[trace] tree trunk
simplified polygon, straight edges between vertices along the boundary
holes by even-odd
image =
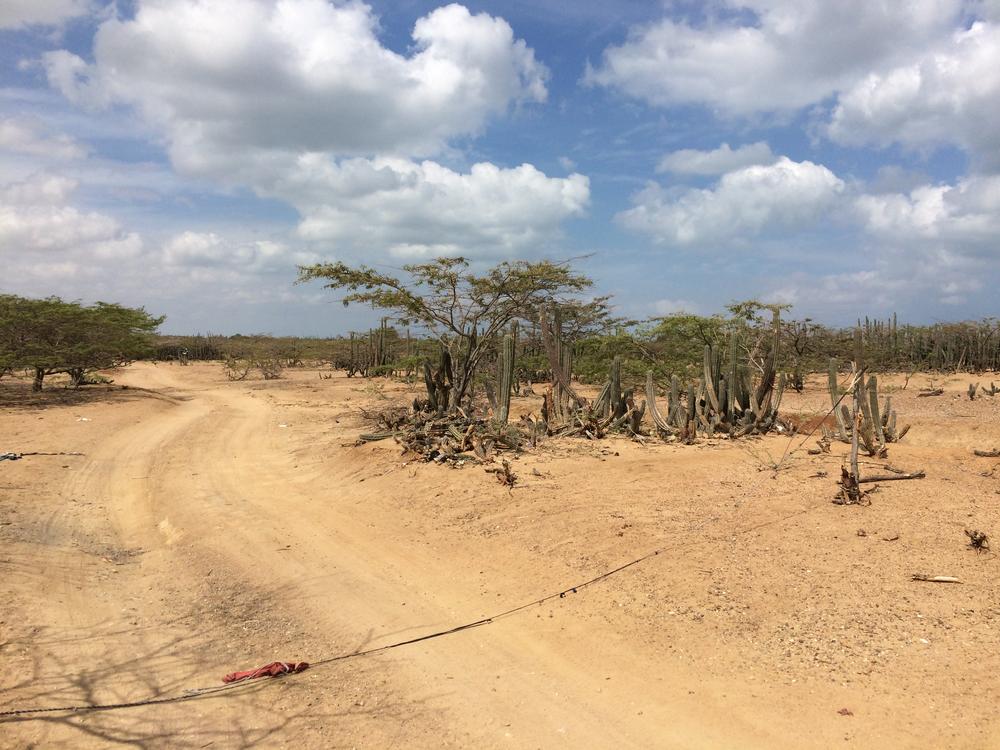
[[[85,370],[82,368],[73,368],[69,370],[72,385],[77,388],[84,384],[85,380]]]
[[[45,374],[44,368],[38,367],[34,367],[34,378],[32,386],[32,390],[35,392],[41,391],[43,387],[43,381]]]

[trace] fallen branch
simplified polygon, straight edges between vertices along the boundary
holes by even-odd
[[[11,452],[0,454],[0,461],[5,460],[18,460],[27,456],[82,456],[86,454],[79,452],[30,452],[18,453]]]
[[[922,470],[917,472],[906,474],[900,474],[878,475],[857,479],[858,484],[886,481],[920,479],[925,478],[926,474]]]
[[[401,431],[383,431],[385,432],[368,433],[359,435],[358,443],[373,442],[388,439],[404,433]]]
[[[977,450],[973,450],[974,455],[980,457],[995,458],[1000,457],[1000,449],[986,450],[979,450],[975,449]]]
[[[922,391],[917,394],[917,397],[928,397],[939,396],[944,394],[944,390],[939,388]]]
[[[956,577],[939,575],[931,575],[919,573],[914,573],[911,580],[918,581],[944,583],[962,583],[961,580]]]

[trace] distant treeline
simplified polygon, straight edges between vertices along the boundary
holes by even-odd
[[[702,365],[705,345],[721,347],[735,334],[752,359],[757,359],[769,345],[770,308],[755,302],[729,306],[729,315],[702,316],[680,313],[640,322],[614,320],[601,330],[582,330],[573,338],[574,375],[584,382],[602,382],[615,355],[621,358],[624,377],[639,383],[650,368],[658,377],[697,372]],[[362,376],[417,373],[424,359],[436,360],[440,346],[437,340],[383,323],[378,328],[337,337],[324,338],[233,335],[156,336],[151,355],[160,360],[223,360],[266,353],[288,368],[308,364],[338,368]],[[992,319],[920,326],[899,323],[895,315],[887,320],[859,320],[867,365],[875,371],[982,372],[1000,370],[1000,321]],[[855,327],[829,327],[807,319],[783,321],[779,368],[792,375],[826,371],[831,357],[844,364],[853,358]],[[523,320],[517,340],[518,377],[522,382],[548,380],[547,362],[538,326]]]

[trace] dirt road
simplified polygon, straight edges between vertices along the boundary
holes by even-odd
[[[305,371],[272,383],[228,383],[217,366],[144,365],[117,376],[131,388],[43,409],[26,403],[4,411],[1,450],[84,451],[86,456],[32,457],[0,465],[0,572],[3,576],[0,707],[110,702],[160,696],[217,683],[222,674],[280,659],[313,661],[453,627],[565,587],[660,546],[669,551],[607,582],[484,627],[354,660],[319,666],[300,675],[183,703],[0,723],[2,747],[675,747],[988,746],[1000,728],[991,708],[997,699],[996,562],[940,539],[941,513],[952,526],[974,519],[1000,529],[995,479],[958,470],[965,496],[900,502],[908,490],[891,487],[862,520],[828,503],[829,488],[805,481],[816,465],[803,461],[784,473],[758,472],[754,456],[726,445],[644,448],[624,441],[551,447],[516,462],[522,485],[510,493],[476,466],[458,470],[407,462],[391,444],[350,447],[359,429],[357,407],[395,394],[340,377],[327,381]],[[963,575],[962,588],[919,588],[907,580],[913,565]],[[934,454],[927,440],[908,449],[917,462]]]

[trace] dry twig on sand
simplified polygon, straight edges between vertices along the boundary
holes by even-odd
[[[899,473],[884,475],[876,475],[868,477],[860,478],[856,481],[860,484],[886,481],[920,479],[927,477],[925,472],[921,470],[913,473]]]

